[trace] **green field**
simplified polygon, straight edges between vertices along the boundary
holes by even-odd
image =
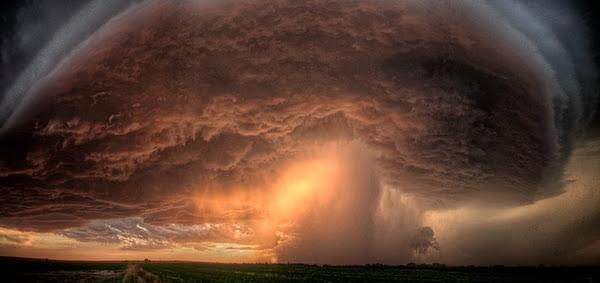
[[[181,262],[93,262],[6,258],[0,257],[0,268],[4,276],[0,282],[390,282],[394,281],[409,282],[600,282],[600,268],[584,267],[449,267],[437,265],[388,266],[380,265],[354,266],[327,266],[296,264],[228,264]]]

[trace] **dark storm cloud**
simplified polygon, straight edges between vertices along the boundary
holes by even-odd
[[[522,2],[504,1],[496,1],[492,4],[502,16],[508,19],[511,26],[523,33],[526,37],[534,42],[539,53],[548,65],[560,86],[553,95],[554,124],[558,131],[558,138],[561,145],[561,153],[565,161],[569,156],[576,137],[595,116],[598,100],[597,70],[590,49],[592,44],[589,40],[590,34],[582,18],[574,13],[565,13],[559,12],[572,10],[573,3],[568,3],[564,1],[526,1]],[[573,32],[574,28],[580,32]]]
[[[81,241],[110,241],[133,249],[170,247],[172,243],[194,242],[199,248],[209,242],[253,243],[249,236],[239,241],[226,232],[210,237],[198,231],[199,240],[179,240],[169,226],[248,223],[264,217],[264,208],[247,206],[218,209],[197,204],[197,199],[220,192],[259,192],[284,174],[282,167],[308,156],[322,155],[330,142],[348,147],[351,154],[342,153],[341,180],[329,188],[340,200],[308,203],[311,212],[299,218],[290,243],[271,238],[280,258],[305,261],[358,263],[369,260],[400,263],[415,254],[426,254],[437,251],[437,231],[421,223],[424,210],[460,207],[466,203],[480,202],[492,205],[520,205],[561,193],[564,164],[569,157],[574,137],[591,115],[593,67],[579,62],[588,58],[575,51],[585,49],[585,40],[565,42],[566,31],[576,32],[579,25],[534,18],[535,11],[522,5],[511,7],[500,2],[368,1],[351,3],[332,1],[283,2],[156,2],[130,10],[127,15],[109,22],[60,65],[44,82],[36,86],[30,104],[23,104],[16,117],[24,117],[0,137],[0,199],[5,204],[0,211],[1,226],[47,231],[70,228],[59,233]],[[33,77],[44,76],[54,63],[43,63]],[[24,84],[18,79],[5,98],[15,95]]]
[[[113,203],[109,201],[94,198],[84,193],[71,191],[60,188],[54,188],[50,186],[27,188],[28,187],[15,186],[8,190],[4,186],[2,192],[6,202],[15,203],[21,203],[21,209],[16,210],[2,207],[3,222],[13,227],[29,229],[33,228],[40,231],[46,231],[75,226],[82,225],[90,219],[119,217],[124,214],[129,214],[139,212],[140,208]]]
[[[1,65],[0,88],[2,91],[2,96],[11,83],[19,73],[24,69],[31,59],[56,32],[75,12],[89,1],[79,1],[71,3],[67,3],[63,1],[3,1],[1,10],[0,10],[2,21],[0,44],[1,55],[0,60]]]
[[[453,211],[440,212],[441,217],[434,221],[439,229],[435,232],[441,236],[437,238],[442,250],[438,260],[456,264],[501,264],[508,263],[525,265],[540,264],[597,264],[599,257],[597,246],[600,230],[596,224],[600,219],[598,208],[600,204],[600,194],[597,189],[598,181],[596,173],[600,165],[600,143],[597,139],[580,143],[573,153],[572,159],[567,167],[567,175],[571,178],[565,193],[526,206],[497,208],[489,206],[466,206]]]
[[[19,109],[21,103],[27,99],[27,95],[33,85],[37,82],[44,79],[68,54],[106,22],[133,3],[141,1],[131,0],[116,0],[104,1],[88,0],[75,3],[67,3],[60,1],[32,1],[22,6],[18,11],[16,15],[14,30],[3,33],[11,37],[4,39],[1,47],[2,57],[2,78],[0,86],[2,91],[0,103],[0,115],[1,131],[6,131],[6,127],[10,127],[11,116]]]

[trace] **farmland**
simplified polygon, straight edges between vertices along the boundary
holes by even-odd
[[[600,282],[600,272],[594,267],[506,267],[501,266],[487,267],[447,267],[440,265],[423,265],[389,266],[385,265],[339,266],[296,264],[234,264],[163,261],[137,261],[133,262],[119,261],[64,261],[0,257],[0,268],[5,276],[3,282],[390,282],[394,281],[413,282]]]
[[[558,268],[536,267],[457,267],[429,266],[393,266],[377,265],[355,266],[326,266],[295,264],[216,264],[172,262],[141,263],[143,269],[157,275],[165,282],[306,282],[390,282],[394,281],[407,282],[597,282],[600,278],[600,274],[591,268]]]
[[[120,282],[123,276],[123,272],[129,265],[125,262],[91,261],[60,261],[44,259],[32,259],[20,258],[0,257],[0,268],[3,277],[0,281],[3,282]]]

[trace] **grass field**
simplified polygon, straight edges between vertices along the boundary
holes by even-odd
[[[0,268],[4,276],[0,282],[390,282],[394,281],[407,282],[600,282],[600,268],[584,267],[446,267],[437,265],[431,266],[422,265],[400,266],[369,265],[365,266],[326,266],[295,264],[231,264],[175,262],[96,262],[42,260],[38,259],[0,258]]]

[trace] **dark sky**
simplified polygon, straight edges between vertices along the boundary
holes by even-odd
[[[589,25],[593,40],[592,41],[595,58],[596,66],[600,66],[600,11],[598,8],[598,2],[593,0],[582,0],[580,4],[585,19],[589,24]],[[597,131],[600,130],[600,113],[596,113],[594,120],[591,123],[590,127]]]
[[[74,1],[48,0],[5,0],[0,2],[0,56],[0,98],[22,68],[26,66],[35,50],[41,47],[63,23],[89,0]],[[574,3],[582,12],[583,20],[587,22],[593,39],[592,41],[596,64],[596,66],[600,66],[600,9],[598,9],[597,1],[591,0],[574,0],[566,2]],[[21,46],[15,41],[18,28],[23,28],[23,23],[38,27],[34,34],[35,40],[31,40],[29,44]],[[589,126],[593,131],[600,131],[600,113],[597,113]],[[37,9],[27,9],[25,14],[23,7],[40,7]]]
[[[69,17],[88,1],[69,1],[69,2],[57,0],[29,0],[21,1],[9,0],[0,2],[0,49],[2,53],[0,59],[0,89],[4,90],[27,64],[36,50],[38,50]],[[30,33],[33,38],[26,43],[19,45],[18,30],[28,27],[32,29]],[[31,9],[23,9],[23,7],[38,7]]]

